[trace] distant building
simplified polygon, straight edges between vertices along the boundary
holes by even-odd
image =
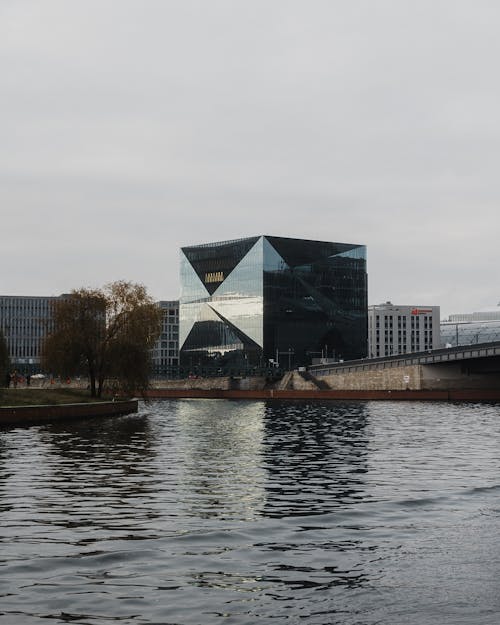
[[[152,351],[152,356],[153,372],[158,374],[167,373],[173,368],[179,367],[179,300],[172,300],[170,301],[160,301],[156,303],[163,311],[162,329],[161,334]]]
[[[448,319],[441,322],[440,330],[442,346],[455,346],[476,344],[496,341],[500,341],[500,305],[484,309],[476,312],[450,315]]]
[[[0,296],[0,327],[6,339],[12,367],[26,373],[37,371],[40,365],[41,348],[44,339],[52,327],[52,305],[59,297],[31,296]]]
[[[497,306],[485,308],[485,309],[470,313],[451,314],[447,321],[455,323],[456,322],[485,321],[500,321],[500,302]]]
[[[64,296],[0,296],[0,327],[6,339],[12,367],[21,372],[28,373],[39,371],[42,346],[45,338],[53,329],[52,307],[55,301]],[[162,332],[152,352],[152,360],[154,371],[159,373],[168,371],[170,367],[178,367],[179,361],[179,301],[161,301],[157,303],[163,311]]]
[[[322,353],[347,360],[367,356],[367,292],[366,249],[364,245],[285,238],[266,235],[181,248],[180,352],[181,366],[189,368],[210,367],[243,369],[276,365],[286,368],[307,364]]]
[[[441,347],[440,328],[440,306],[395,305],[390,302],[378,305],[372,305],[368,307],[368,333],[369,357],[380,357],[435,349]]]

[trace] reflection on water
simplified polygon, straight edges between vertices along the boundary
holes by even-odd
[[[237,518],[243,520],[254,518],[261,512],[265,502],[265,486],[266,473],[262,463],[264,405],[260,402],[234,402],[227,411],[228,403],[222,400],[211,402],[208,410],[206,401],[192,400],[178,402],[175,406],[178,425],[178,444],[184,451],[180,481],[180,496],[188,515],[203,518]]]
[[[366,471],[367,438],[364,431],[366,423],[366,410],[364,404],[338,404],[333,412],[328,404],[312,402],[298,402],[294,404],[275,402],[269,404],[266,412],[265,445],[265,461],[269,474],[266,487],[267,495],[265,514],[278,517],[282,516],[323,514],[331,511],[340,505],[359,500],[364,494],[363,475]]]
[[[363,496],[367,438],[364,433],[366,421],[365,407],[359,404],[338,406],[335,414],[323,403],[301,402],[291,405],[284,402],[235,402],[227,415],[227,401],[212,402],[208,411],[205,401],[194,400],[177,402],[178,443],[184,451],[180,484],[188,514],[205,518],[217,517],[249,520],[257,515],[276,517],[321,514],[328,512],[341,505],[358,500]]]
[[[498,493],[500,489],[500,406],[475,404],[464,405],[375,402],[245,402],[188,400],[156,402],[142,407],[140,415],[0,431],[0,625],[77,623],[99,625],[110,622],[130,624],[290,623],[360,625],[458,625],[491,625],[500,621],[497,580],[500,568]]]

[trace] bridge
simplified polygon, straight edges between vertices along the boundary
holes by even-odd
[[[483,343],[375,358],[371,358],[342,362],[335,362],[313,365],[308,368],[309,373],[321,383],[326,384],[332,389],[371,390],[437,390],[444,391],[462,389],[487,389],[500,391],[500,342]]]

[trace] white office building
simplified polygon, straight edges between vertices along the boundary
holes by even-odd
[[[153,372],[160,374],[167,373],[170,368],[179,366],[179,300],[171,300],[169,301],[160,301],[156,303],[163,311],[162,329],[161,334],[152,351],[152,358]]]
[[[368,355],[373,358],[435,349],[441,347],[440,330],[440,306],[395,305],[390,302],[378,305],[372,305],[368,307]]]

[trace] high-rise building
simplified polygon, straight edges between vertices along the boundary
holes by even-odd
[[[380,357],[436,349],[441,346],[440,337],[440,306],[395,305],[390,302],[378,305],[372,305],[368,307],[368,329],[369,357]]]
[[[362,245],[286,238],[266,235],[186,247],[181,249],[180,356],[182,366],[249,367],[276,365],[286,368],[306,364],[319,355],[345,359],[361,358],[367,354],[367,293],[366,248]]]

